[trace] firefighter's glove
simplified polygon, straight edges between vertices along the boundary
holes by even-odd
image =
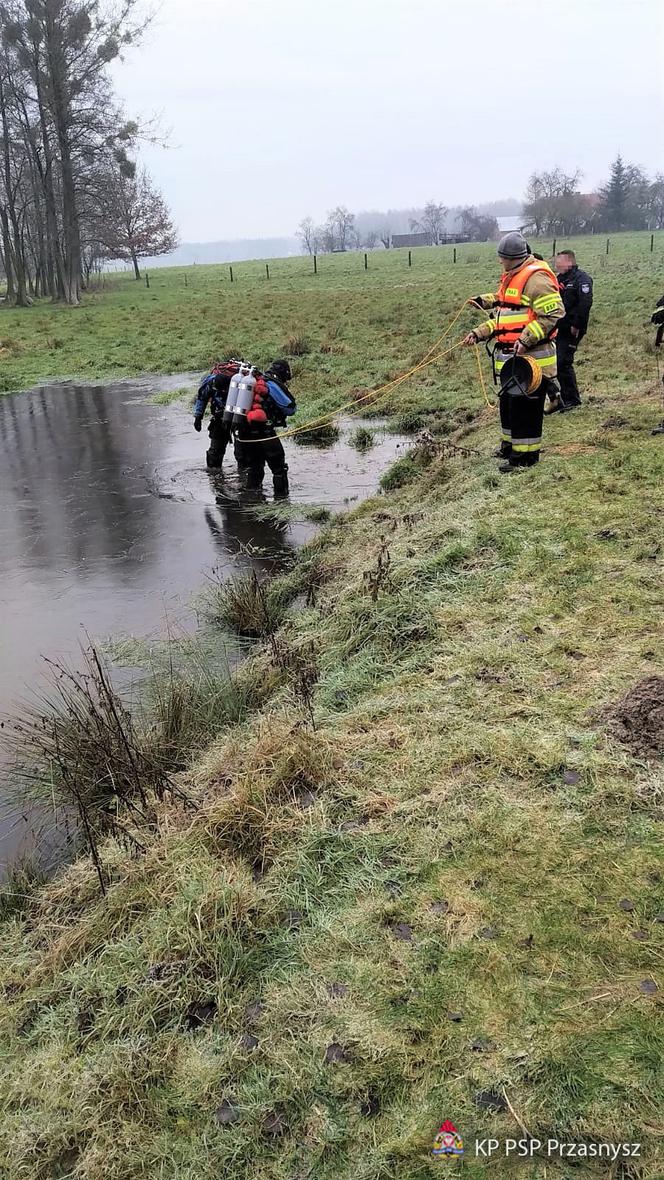
[[[194,419],[194,428],[197,432],[201,432],[202,422],[202,417],[197,415]]]

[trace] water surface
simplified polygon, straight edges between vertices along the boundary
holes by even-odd
[[[100,642],[112,636],[164,637],[168,627],[195,627],[196,619],[191,600],[213,568],[224,578],[249,567],[275,568],[312,534],[314,527],[304,517],[277,523],[256,517],[254,497],[242,497],[229,450],[223,479],[205,469],[206,433],[195,434],[187,407],[150,405],[150,394],[180,387],[187,378],[180,377],[148,378],[102,386],[55,385],[0,399],[0,715],[11,715],[44,684],[44,657],[73,664],[87,635]],[[401,442],[391,435],[377,435],[377,446],[360,456],[344,438],[326,451],[285,442],[290,470],[292,505],[322,504],[335,511],[375,491],[380,473],[399,453]],[[7,802],[7,784],[0,781],[0,867],[20,851],[26,827]],[[272,498],[270,473],[266,472],[265,493]]]

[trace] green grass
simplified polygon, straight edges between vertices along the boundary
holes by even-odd
[[[42,301],[29,310],[0,309],[0,391],[24,388],[51,377],[89,380],[152,373],[204,370],[223,353],[245,354],[261,364],[281,355],[293,355],[294,387],[300,401],[325,410],[348,400],[349,391],[371,388],[405,368],[429,348],[465,297],[493,285],[496,277],[495,247],[491,244],[458,247],[458,264],[452,263],[452,246],[413,251],[413,266],[408,268],[406,251],[373,252],[366,273],[361,253],[321,257],[316,277],[308,257],[274,260],[268,282],[261,262],[234,264],[235,283],[230,284],[227,266],[189,267],[187,288],[183,268],[153,270],[150,289],[127,275],[107,275],[104,288],[90,293],[76,310]],[[656,236],[654,254],[649,253],[649,234],[615,235],[607,258],[603,238],[574,239],[582,263],[596,279],[595,336],[618,329],[640,336],[652,304],[664,285],[664,231]],[[423,412],[439,406],[441,389],[466,397],[475,384],[471,360],[455,358],[420,375],[413,386],[398,387],[383,404],[390,411],[411,412],[415,400]],[[648,358],[640,355],[637,376],[651,376]],[[467,313],[458,330],[475,323],[478,313]],[[546,253],[552,243],[538,243]]]
[[[604,268],[600,241],[586,240],[579,256],[597,276],[596,316],[578,361],[584,408],[546,422],[544,461],[531,472],[503,482],[494,472],[495,416],[481,403],[469,357],[397,390],[386,403],[394,419],[430,426],[436,445],[394,466],[381,495],[325,525],[274,593],[291,605],[278,630],[244,668],[264,690],[239,720],[202,743],[178,778],[198,810],[168,802],[143,857],[132,859],[111,841],[102,850],[112,887],[102,902],[92,866],[83,858],[0,923],[0,1173],[13,1180],[71,1176],[88,1180],[255,1180],[424,1180],[442,1172],[429,1153],[439,1123],[450,1117],[470,1146],[475,1134],[521,1136],[512,1111],[480,1111],[479,1093],[506,1094],[519,1120],[537,1137],[643,1142],[642,1162],[621,1176],[652,1180],[662,1176],[662,972],[664,893],[661,848],[662,765],[635,756],[610,737],[599,715],[639,680],[661,671],[661,494],[664,448],[649,432],[662,413],[647,313],[664,286],[661,247],[652,260],[641,237],[617,238]],[[464,295],[485,287],[493,271],[489,251],[473,248],[480,261],[453,266],[444,252],[417,252],[411,273],[402,257],[377,256],[366,276],[355,258],[322,260],[318,289],[304,259],[283,263],[293,277],[261,283],[253,263],[221,295],[212,327],[199,309],[183,350],[188,368],[199,345],[234,305],[233,338],[267,359],[291,335],[307,338],[313,350],[298,361],[297,387],[318,408],[401,369],[428,348]],[[467,1176],[610,1177],[611,1169],[477,1161],[466,1155]],[[312,672],[314,730],[293,678],[308,663]],[[159,273],[147,295],[166,301],[177,276]],[[108,300],[125,299],[126,282]]]
[[[148,399],[152,404],[161,405],[170,405],[178,402],[187,400],[193,402],[196,392],[193,387],[182,387],[177,389],[169,391],[163,391],[153,395]]]

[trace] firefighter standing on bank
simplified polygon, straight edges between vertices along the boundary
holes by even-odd
[[[504,272],[497,292],[476,296],[473,301],[475,305],[492,313],[488,320],[468,334],[463,343],[467,345],[495,341],[494,364],[498,378],[507,361],[516,356],[530,358],[541,370],[542,382],[532,394],[516,396],[505,387],[500,395],[501,442],[497,456],[507,461],[498,468],[504,474],[511,474],[538,462],[541,447],[544,406],[547,396],[553,400],[559,395],[555,338],[557,322],[566,315],[557,278],[547,263],[533,255],[521,232],[509,232],[498,243],[498,256]]]

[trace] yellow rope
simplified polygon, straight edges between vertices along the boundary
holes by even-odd
[[[280,433],[278,437],[282,439],[313,431],[333,422],[335,418],[345,412],[350,416],[361,411],[365,402],[374,402],[425,368],[449,355],[463,344],[463,340],[458,341],[448,349],[440,352],[436,351],[455,325],[471,300],[465,300],[451,321],[420,362],[404,373],[381,386],[305,424]],[[487,404],[491,406],[486,390],[478,349],[476,349],[482,391]],[[266,440],[259,438],[245,438],[241,440],[243,445],[247,443],[261,443]]]
[[[475,353],[477,361],[480,385],[485,402],[490,408],[494,408],[492,403],[489,398],[487,393],[485,380],[481,362],[479,346],[475,345]]]

